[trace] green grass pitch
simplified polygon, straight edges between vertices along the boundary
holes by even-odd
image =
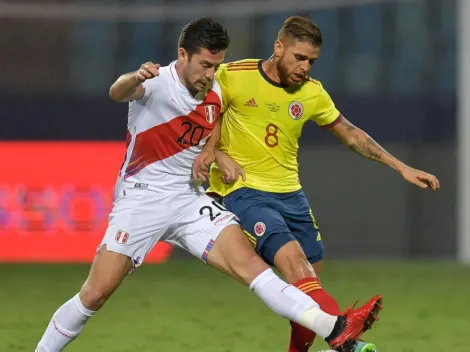
[[[98,351],[127,352],[233,352],[265,352],[286,351],[289,334],[289,323],[272,313],[259,299],[246,288],[197,261],[181,260],[159,265],[145,265],[129,277],[107,304],[88,324],[79,338],[67,348],[68,352]],[[361,302],[377,292],[384,296],[384,309],[381,313],[381,318],[372,331],[366,332],[365,339],[376,343],[381,352],[407,352],[470,351],[470,268],[447,263],[361,262],[326,262],[322,278],[323,286],[336,297],[343,308],[360,298]],[[55,309],[78,291],[88,271],[88,266],[74,265],[18,265],[0,264],[0,352],[33,351]],[[325,344],[318,340],[310,350],[314,352],[326,348]]]

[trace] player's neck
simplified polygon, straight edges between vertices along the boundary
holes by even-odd
[[[262,62],[262,68],[264,72],[268,77],[272,81],[280,84],[281,82],[279,71],[278,72],[277,66],[273,59],[272,59]]]
[[[197,94],[197,90],[195,93],[191,88],[193,88],[189,86],[184,78],[181,67],[182,65],[177,61],[175,65],[175,70],[177,74],[179,82],[184,86],[193,97]]]

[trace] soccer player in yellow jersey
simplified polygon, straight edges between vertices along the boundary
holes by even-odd
[[[223,101],[220,140],[215,155],[217,162],[210,170],[210,187],[208,191],[223,197],[225,205],[238,216],[248,238],[265,261],[278,269],[288,282],[298,287],[319,303],[321,308],[330,314],[341,315],[340,310],[335,300],[323,290],[317,277],[320,273],[323,259],[323,247],[318,227],[306,197],[299,182],[297,157],[298,141],[304,124],[310,120],[330,131],[349,147],[364,157],[384,163],[401,174],[404,179],[422,188],[439,189],[439,181],[432,175],[409,167],[391,155],[362,130],[356,127],[342,116],[321,83],[307,76],[313,63],[320,56],[322,37],[319,27],[310,19],[296,16],[287,19],[281,29],[274,45],[274,54],[268,61],[250,59],[222,65],[217,72],[216,78],[221,87]],[[289,352],[307,351],[315,338],[315,334],[292,322],[292,331]],[[375,345],[353,341],[351,351],[375,351]],[[195,163],[195,169],[203,171],[204,166],[198,167],[205,156],[201,156]]]

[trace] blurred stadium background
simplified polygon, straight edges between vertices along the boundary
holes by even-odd
[[[175,58],[177,38],[182,26],[198,16],[212,16],[227,26],[233,42],[226,59],[269,58],[278,30],[285,18],[293,14],[310,16],[320,24],[324,37],[323,54],[310,74],[323,82],[341,112],[403,161],[439,176],[442,188],[438,193],[425,192],[406,184],[398,175],[381,165],[360,158],[312,124],[303,131],[300,156],[301,179],[322,230],[328,262],[322,275],[324,285],[345,307],[357,298],[364,299],[377,292],[383,294],[386,307],[379,326],[367,335],[383,351],[417,351],[470,350],[464,334],[469,332],[468,297],[470,286],[470,192],[470,0],[249,0],[46,0],[0,0],[0,8],[0,256],[0,352],[33,351],[53,311],[78,290],[87,273],[89,263],[105,229],[116,174],[124,156],[127,106],[112,103],[107,96],[109,86],[120,74],[137,69],[142,62],[153,61],[166,64]],[[288,324],[272,314],[248,291],[178,251],[161,244],[151,255],[146,265],[130,277],[104,309],[68,351],[287,351]],[[314,351],[326,347],[322,342],[315,343]]]

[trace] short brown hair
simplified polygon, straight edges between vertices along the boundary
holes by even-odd
[[[322,37],[321,30],[315,22],[309,18],[300,16],[291,16],[285,21],[278,34],[278,40],[288,37],[297,40],[301,42],[307,42],[315,46],[321,46],[322,42]]]

